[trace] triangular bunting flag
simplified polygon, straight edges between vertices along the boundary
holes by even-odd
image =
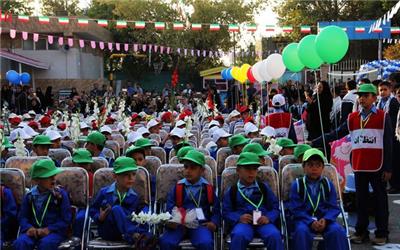
[[[83,48],[85,45],[85,41],[81,39],[80,38],[79,43],[80,48]]]
[[[28,32],[23,31],[22,34],[22,36],[23,40],[27,40],[28,38]]]
[[[34,33],[33,36],[33,41],[36,42],[39,40],[39,34],[38,33]]]

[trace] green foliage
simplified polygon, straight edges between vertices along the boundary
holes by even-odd
[[[33,10],[32,7],[28,6],[29,0],[0,0],[0,9],[1,9],[3,13],[9,11],[13,14],[18,15],[31,15]]]
[[[79,5],[79,0],[41,0],[41,4],[42,4],[41,10],[43,15],[54,16],[74,16],[81,15],[83,11],[79,8],[78,3]]]
[[[190,23],[218,23],[222,25],[226,25],[232,23],[253,22],[253,14],[260,5],[259,0],[254,1],[236,0],[195,0],[181,1],[137,0],[133,1],[125,0],[93,0],[92,4],[88,10],[88,15],[92,18],[102,18],[119,20],[142,21],[162,21],[170,23],[175,22],[181,22],[186,25]],[[228,32],[227,27],[221,27],[221,30],[216,32],[210,32],[208,26],[203,26],[202,31],[193,31],[189,28],[182,31],[176,31],[169,27],[162,31],[156,31],[153,24],[146,23],[146,29],[140,30],[134,29],[133,25],[125,29],[116,29],[112,23],[109,27],[113,33],[116,41],[143,44],[157,44],[167,46],[173,48],[183,48],[203,50],[216,50],[221,49],[226,51],[232,49],[234,45],[233,34]],[[123,71],[129,74],[133,79],[140,79],[142,74],[148,69],[149,59],[151,62],[164,62],[164,69],[172,70],[177,65],[181,71],[188,71],[193,77],[198,76],[199,71],[221,65],[221,63],[218,59],[187,56],[187,57],[154,53],[150,57],[140,57],[137,55],[129,56],[124,60]],[[236,34],[236,42],[240,39],[241,34]]]

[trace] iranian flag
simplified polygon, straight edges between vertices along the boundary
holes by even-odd
[[[192,23],[191,25],[191,29],[194,30],[201,30],[202,28],[202,24],[198,23]]]
[[[18,20],[22,22],[28,22],[29,20],[29,16],[25,15],[18,15]]]
[[[136,21],[135,24],[135,28],[138,29],[144,29],[145,27],[145,22],[143,21]]]
[[[39,19],[39,23],[44,24],[48,24],[50,21],[49,17],[45,16],[40,16]]]
[[[266,27],[266,31],[269,32],[274,32],[275,30],[275,26],[271,25],[267,25]]]
[[[218,24],[210,24],[210,31],[219,31],[220,29],[220,25]]]
[[[400,27],[391,27],[391,34],[400,34]]]
[[[64,25],[69,24],[69,18],[65,17],[60,17],[59,19],[58,17],[59,23],[60,24]]]
[[[78,19],[78,24],[83,26],[88,25],[88,21],[90,20],[87,19]]]
[[[155,29],[158,30],[164,30],[165,28],[165,23],[163,22],[155,22]]]
[[[287,33],[291,33],[293,31],[293,27],[291,26],[283,26],[282,29],[283,32]]]
[[[183,30],[184,28],[184,27],[183,23],[173,23],[173,29],[176,30]]]
[[[374,34],[375,33],[382,33],[382,31],[383,31],[381,27],[377,28],[375,28],[372,30]]]
[[[229,24],[228,27],[228,31],[233,32],[238,32],[239,30],[239,26],[236,24]]]
[[[300,28],[300,32],[306,34],[311,33],[311,27],[309,26],[301,26]]]
[[[127,22],[126,21],[118,20],[116,23],[116,27],[119,28],[126,28],[127,26]]]
[[[107,20],[99,19],[101,20],[97,20],[98,25],[104,27],[108,26],[108,21]]]
[[[246,26],[246,30],[250,32],[255,32],[257,30],[257,26],[254,24],[249,24]]]
[[[355,32],[357,33],[361,33],[365,32],[365,28],[363,27],[355,27]]]

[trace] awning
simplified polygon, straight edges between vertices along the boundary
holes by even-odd
[[[11,60],[24,64],[40,69],[49,69],[49,64],[32,59],[15,53],[9,52],[5,50],[0,50],[0,57],[6,58],[10,60]]]

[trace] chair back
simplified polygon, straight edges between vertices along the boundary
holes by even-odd
[[[105,144],[105,147],[103,148],[107,148],[112,150],[114,154],[114,157],[111,157],[107,156],[107,157],[115,159],[115,158],[119,157],[120,153],[120,149],[119,145],[117,141],[109,140],[107,140]]]
[[[225,164],[225,160],[228,156],[232,155],[232,152],[230,148],[228,147],[222,147],[224,148],[220,148],[217,152],[217,165],[218,175],[221,175],[223,170],[224,170]]]
[[[16,168],[22,170],[25,176],[25,184],[24,186],[29,188],[32,184],[32,182],[30,174],[30,169],[34,162],[40,159],[50,159],[49,157],[45,156],[28,156],[24,157],[14,156],[7,159],[5,164],[5,168]]]
[[[14,148],[10,148],[9,147],[8,152],[6,156],[6,160],[7,159],[13,156],[16,156],[16,149]],[[23,156],[30,156],[30,155],[29,151],[25,148],[24,153],[25,151],[25,155]]]
[[[94,172],[101,168],[107,168],[108,166],[108,161],[102,157],[92,157],[93,161],[94,162],[90,164],[90,169]],[[65,158],[61,163],[61,167],[65,167],[63,168],[70,167],[79,167],[79,164],[75,163],[72,161],[72,157],[67,157],[69,158]]]
[[[208,137],[209,138],[203,138],[201,142],[201,147],[205,148],[209,142],[213,141],[212,138]]]
[[[287,165],[289,164],[293,164],[297,163],[297,160],[295,156],[293,155],[286,155],[279,158],[279,176],[281,176],[283,168]]]
[[[12,190],[14,198],[18,207],[22,204],[25,193],[25,176],[22,170],[21,169],[13,168],[0,168],[0,183],[5,186]]]
[[[82,208],[87,206],[89,203],[89,179],[88,174],[85,169],[78,167],[60,167],[64,171],[56,175],[56,183],[60,185],[68,192],[70,200],[71,205]]]
[[[149,138],[148,139],[154,140],[158,142],[158,144],[161,143],[161,136],[158,134],[150,134]]]
[[[147,170],[151,176],[155,176],[159,167],[162,165],[161,161],[158,157],[152,156],[146,156],[146,165],[144,166]]]
[[[50,147],[48,156],[52,159],[58,162],[62,162],[62,160],[66,158],[71,156],[71,154],[69,150],[64,148],[51,148]]]
[[[120,154],[121,152],[122,154],[121,149],[123,149],[125,144],[125,139],[123,135],[118,132],[116,133],[112,133],[111,135],[112,139],[118,143],[120,151]]]
[[[115,155],[113,150],[107,147],[104,147],[102,151],[105,157],[113,159],[115,159]]]
[[[166,163],[166,153],[164,149],[165,148],[159,147],[151,147],[151,155],[159,158],[163,165],[164,164]]]

